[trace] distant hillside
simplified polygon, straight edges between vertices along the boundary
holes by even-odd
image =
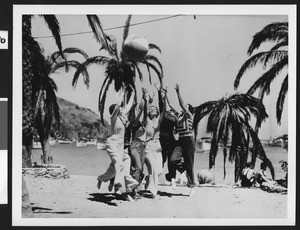
[[[91,138],[99,138],[106,137],[110,132],[110,128],[109,124],[105,121],[105,126],[103,126],[100,120],[100,116],[95,113],[90,109],[78,106],[78,105],[68,101],[61,98],[57,98],[60,109],[61,123],[60,131],[60,135],[67,138],[82,138],[82,137],[86,138],[90,137]]]

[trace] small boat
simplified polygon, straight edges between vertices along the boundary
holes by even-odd
[[[97,144],[97,140],[96,139],[94,140],[88,140],[86,141],[87,145],[96,145]]]
[[[88,146],[87,142],[83,141],[76,141],[76,147],[84,147]]]
[[[50,139],[49,142],[50,145],[55,145],[57,142],[58,141],[54,139]]]
[[[207,137],[203,137],[202,136],[201,141],[198,142],[199,144],[200,149],[204,151],[209,151],[211,147],[211,138]]]
[[[72,143],[72,141],[67,139],[59,139],[58,142],[60,144],[68,144]]]
[[[36,141],[34,141],[33,144],[33,149],[41,149],[42,147],[41,143]]]

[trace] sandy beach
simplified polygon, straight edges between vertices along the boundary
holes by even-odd
[[[117,197],[107,190],[108,183],[102,185],[101,190],[96,189],[96,177],[88,176],[79,176],[71,175],[70,179],[64,179],[26,178],[28,188],[34,212],[33,213],[34,218],[99,218],[137,218],[141,217],[145,218],[149,217],[154,218],[285,218],[287,214],[287,195],[265,192],[258,188],[237,188],[227,185],[222,185],[208,186],[210,185],[197,186],[195,195],[191,197],[187,196],[189,190],[184,186],[178,185],[176,191],[169,186],[161,184],[159,187],[159,195],[153,200],[147,192],[136,202],[123,201],[120,197]]]
[[[69,170],[70,179],[56,179],[25,176],[26,183],[33,209],[33,218],[287,218],[287,194],[271,193],[264,191],[259,188],[243,188],[235,186],[233,182],[233,164],[228,161],[226,165],[227,175],[223,181],[223,160],[221,154],[216,160],[215,180],[216,184],[197,185],[195,194],[191,197],[188,196],[189,191],[185,184],[178,183],[175,191],[166,181],[163,176],[167,171],[166,166],[160,180],[158,196],[153,200],[148,192],[142,192],[141,198],[134,202],[125,201],[120,197],[108,191],[108,183],[103,183],[100,190],[96,187],[98,174],[105,171],[109,163],[109,158],[105,151],[99,151],[94,147],[80,148],[70,145],[57,145],[52,147],[52,154],[57,163],[65,165]],[[266,151],[273,163],[277,179],[283,178],[284,174],[278,161],[286,159],[287,153],[285,149],[265,146]],[[208,152],[195,152],[195,174],[201,169],[206,167],[208,160]],[[41,151],[35,149],[33,159],[37,159]],[[260,160],[255,164],[259,167]]]

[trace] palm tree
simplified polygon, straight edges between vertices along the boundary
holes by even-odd
[[[151,82],[151,69],[155,72],[158,77],[160,82],[162,82],[163,70],[162,65],[156,56],[149,54],[146,55],[143,60],[138,61],[134,60],[128,58],[124,52],[124,42],[128,36],[129,30],[130,25],[131,15],[129,15],[126,21],[123,33],[123,38],[121,50],[122,51],[118,52],[116,39],[112,36],[105,36],[108,41],[108,49],[103,49],[107,52],[108,56],[101,55],[89,58],[84,64],[87,67],[92,64],[96,64],[105,66],[105,78],[99,93],[98,106],[102,123],[104,122],[103,115],[107,93],[110,86],[114,83],[114,87],[117,92],[122,88],[131,85],[135,91],[135,83],[136,75],[138,75],[140,80],[143,81],[143,76],[142,72],[140,68],[140,64],[145,65],[147,68],[150,84]],[[153,49],[158,50],[161,54],[161,49],[157,45],[153,44],[149,44],[149,49]],[[73,84],[76,84],[79,76],[79,70],[74,74]],[[130,87],[127,87],[125,91],[129,99],[130,93]]]
[[[49,142],[48,144],[51,128],[55,119],[57,123],[59,131],[60,125],[60,120],[59,107],[58,105],[55,91],[57,91],[57,87],[54,81],[50,76],[54,72],[61,68],[65,68],[68,72],[70,67],[73,67],[82,73],[84,81],[84,83],[88,85],[88,82],[89,76],[86,68],[77,61],[73,60],[68,60],[62,59],[60,55],[60,51],[57,51],[50,56],[43,60],[45,65],[43,69],[44,72],[39,73],[40,78],[34,83],[38,84],[35,97],[36,103],[34,114],[34,126],[37,130],[42,147],[43,155],[42,154],[43,163],[45,164],[49,163]],[[63,55],[65,56],[70,53],[77,53],[81,54],[86,59],[88,58],[87,54],[83,51],[79,49],[75,48],[67,48],[63,50]]]
[[[32,36],[31,31],[31,22],[33,15],[23,15],[22,38],[23,72],[23,144],[24,148],[23,155],[23,167],[31,167],[31,152],[33,140],[34,120],[34,110],[36,107],[36,94],[40,89],[39,85],[41,75],[40,74],[45,72],[44,59],[39,45]],[[57,18],[53,15],[41,15],[52,33],[58,47],[60,56],[65,59],[62,48],[60,36],[60,27]],[[93,31],[95,38],[103,45],[104,49],[108,49],[108,45],[98,16],[94,15],[87,15],[88,22]],[[79,74],[83,72],[80,70]]]
[[[44,58],[39,45],[32,36],[31,29],[31,22],[33,15],[23,15],[22,22],[22,65],[23,95],[22,134],[22,167],[31,167],[32,164],[31,159],[31,153],[33,141],[34,121],[34,110],[36,106],[36,92],[39,90],[37,82],[39,83],[40,73],[44,73]],[[64,59],[60,36],[60,28],[57,19],[54,15],[40,15],[45,21],[53,36],[59,49],[60,54]],[[97,40],[103,44],[106,49],[107,45],[99,18],[95,15],[87,15],[88,20],[91,27]],[[27,190],[25,184],[23,177],[22,202],[22,209],[24,213],[29,212],[29,208],[30,204]]]
[[[36,90],[34,82],[39,78],[39,73],[44,72],[42,71],[44,58],[41,53],[41,49],[37,42],[33,38],[31,32],[31,25],[32,15],[23,15],[22,28],[22,61],[23,59],[22,67],[23,71],[22,75],[23,79],[23,113],[22,120],[23,118],[22,138],[22,154],[23,158],[22,167],[31,167],[31,152],[33,140],[33,134],[34,128],[33,123],[34,119],[33,118],[35,103],[36,103],[35,96],[35,90]],[[57,45],[60,51],[62,50],[61,41],[59,36],[60,32],[58,21],[54,15],[45,15],[43,16],[53,35],[55,39]],[[24,179],[22,178],[23,182],[22,191],[22,209],[24,213],[30,215],[31,211],[28,193]]]
[[[259,89],[259,98],[262,103],[264,95],[271,93],[270,92],[270,86],[274,79],[280,74],[282,70],[288,66],[288,22],[275,22],[277,23],[272,23],[266,26],[259,32],[254,35],[252,42],[248,50],[248,54],[250,55],[264,43],[268,41],[277,42],[270,50],[260,52],[250,57],[243,65],[239,71],[236,77],[234,84],[235,89],[237,89],[239,85],[241,78],[247,69],[251,68],[257,65],[257,63],[262,63],[264,68],[266,68],[270,62],[272,64],[269,69],[260,77],[256,81],[250,88],[247,93],[251,95]],[[276,112],[277,122],[280,124],[285,99],[288,88],[288,75],[287,73],[282,83],[278,98],[277,97]]]
[[[227,98],[223,98],[217,101],[209,101],[200,105],[195,108],[195,113],[193,122],[193,126],[195,131],[195,138],[197,135],[198,124],[203,117],[208,116],[207,127],[207,132],[212,134],[212,141],[209,156],[209,169],[215,168],[215,159],[219,148],[219,144],[223,144],[224,166],[224,179],[226,175],[225,164],[227,157],[227,149],[229,149],[229,154],[228,158],[230,162],[235,162],[235,170],[234,179],[236,183],[239,178],[248,158],[248,152],[250,139],[252,140],[253,144],[258,150],[258,157],[267,164],[271,172],[273,179],[274,177],[274,170],[272,164],[266,155],[260,141],[255,132],[248,122],[252,115],[258,119],[265,120],[268,116],[266,113],[265,108],[262,104],[258,104],[258,99],[246,94],[235,94]],[[230,148],[228,146],[229,142],[231,142]],[[259,113],[261,117],[257,117]]]

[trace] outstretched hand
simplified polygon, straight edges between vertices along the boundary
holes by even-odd
[[[142,86],[142,97],[145,101],[146,99],[147,91],[145,87],[144,89]]]
[[[177,93],[179,92],[179,85],[176,83],[175,87],[174,87]]]
[[[155,93],[153,91],[151,97],[149,94],[149,103],[152,103],[153,101],[153,97],[154,99]]]

